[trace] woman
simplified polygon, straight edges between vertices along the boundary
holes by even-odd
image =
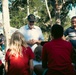
[[[5,63],[5,70],[7,75],[32,75],[33,71],[33,64],[34,54],[31,49],[27,44],[25,40],[23,35],[19,32],[17,32],[17,31],[13,33],[10,40],[10,44],[9,48],[6,53],[5,60],[6,60]]]

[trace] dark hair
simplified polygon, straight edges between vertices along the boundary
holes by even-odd
[[[73,16],[71,19],[71,20],[75,18],[76,18],[76,16]]]
[[[62,26],[57,24],[54,24],[51,29],[51,34],[55,39],[60,38],[64,35],[63,34],[64,30]]]

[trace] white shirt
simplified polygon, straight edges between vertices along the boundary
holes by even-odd
[[[18,30],[24,35],[26,41],[33,40],[31,39],[38,40],[42,40],[43,42],[44,38],[41,30],[38,26],[34,26],[33,30],[32,28],[31,30],[28,25],[26,25],[22,27]],[[36,44],[31,47],[34,47],[35,46],[36,48],[37,44]]]

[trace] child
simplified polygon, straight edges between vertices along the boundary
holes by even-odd
[[[71,61],[71,56],[73,51],[72,48],[72,44],[70,42],[66,41],[61,37],[63,37],[63,33],[64,31],[62,26],[57,24],[56,24],[52,26],[51,31],[52,40],[49,42],[45,44],[44,45],[42,51],[42,66],[43,68],[47,68],[48,69],[46,73],[46,75],[75,75],[74,70],[74,68]]]
[[[16,31],[16,32],[13,33],[10,40],[10,44],[9,48],[6,53],[5,60],[6,60],[5,63],[5,70],[7,75],[32,75],[33,71],[33,64],[34,54],[31,49],[27,44],[24,37],[21,33]]]

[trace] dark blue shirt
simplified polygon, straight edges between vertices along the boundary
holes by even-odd
[[[75,49],[76,47],[76,29],[75,31],[74,27],[70,26],[72,27],[67,28],[64,32],[65,37],[66,36],[69,36],[70,41]]]

